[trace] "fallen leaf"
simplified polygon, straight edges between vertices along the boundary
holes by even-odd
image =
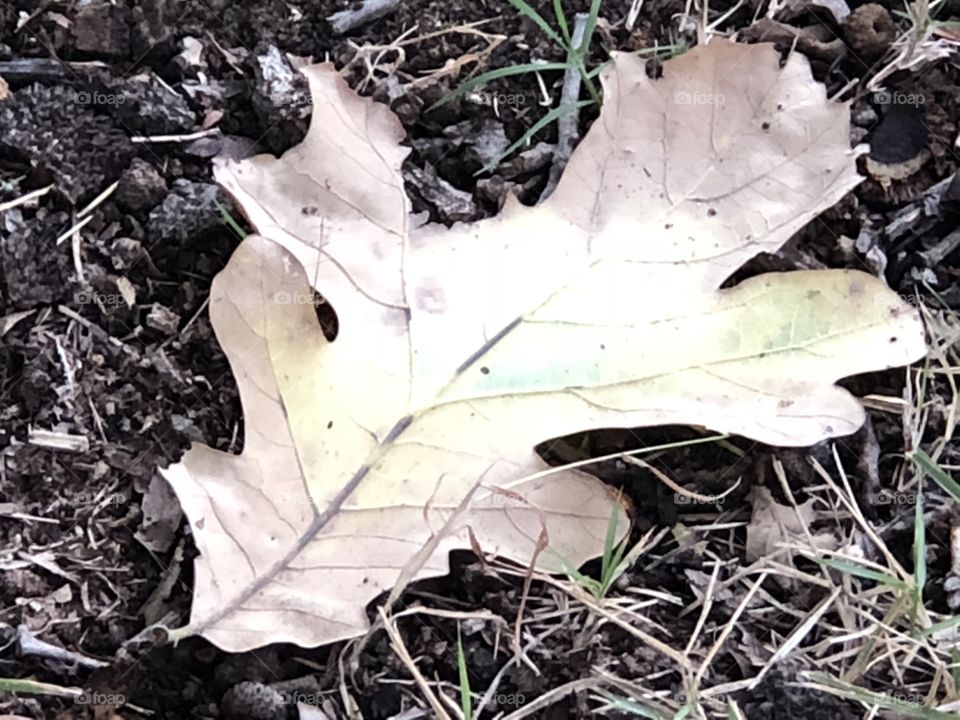
[[[651,80],[638,56],[617,54],[602,75],[605,105],[549,199],[533,209],[509,201],[499,216],[479,223],[441,227],[415,223],[401,177],[403,128],[388,108],[353,94],[329,64],[306,68],[315,108],[308,137],[280,159],[267,156],[219,164],[216,177],[232,193],[259,234],[247,237],[213,285],[209,313],[240,387],[246,426],[244,453],[238,457],[197,445],[165,473],[184,508],[199,549],[190,631],[234,652],[284,640],[308,647],[361,633],[369,626],[364,605],[400,579],[444,574],[450,548],[468,546],[471,529],[483,548],[529,564],[545,526],[550,544],[535,562],[546,571],[599,554],[609,519],[618,506],[598,480],[572,471],[531,478],[543,465],[532,449],[540,441],[587,429],[674,424],[700,425],[774,444],[803,445],[855,431],[865,416],[859,401],[833,382],[848,375],[909,363],[926,352],[919,315],[879,280],[861,272],[833,270],[767,274],[719,291],[722,282],[758,252],[775,252],[789,237],[860,182],[849,142],[849,108],[827,100],[804,58],[793,54],[782,67],[772,47],[715,41],[665,63],[663,79]],[[327,342],[315,318],[313,287],[337,311],[339,335]]]
[[[170,488],[160,477],[153,475],[141,501],[142,525],[135,533],[136,539],[152,552],[165,553],[173,543],[182,518],[182,513]]]
[[[804,527],[809,528],[816,518],[813,498],[795,508],[776,502],[771,492],[765,487],[757,486],[751,490],[752,510],[750,523],[747,527],[746,548],[747,561],[753,562],[775,554],[780,562],[791,565],[797,552],[789,548],[783,548],[781,544],[799,544],[805,546],[811,545]],[[836,548],[836,538],[830,533],[810,533],[815,549],[831,550]]]

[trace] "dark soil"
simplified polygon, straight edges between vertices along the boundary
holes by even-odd
[[[545,186],[550,161],[506,159],[492,172],[477,174],[490,157],[483,141],[518,139],[541,115],[540,88],[531,74],[495,82],[488,90],[511,100],[495,107],[462,100],[427,111],[462,75],[392,94],[386,71],[367,77],[358,47],[389,44],[416,25],[411,37],[480,21],[479,31],[505,37],[486,59],[484,69],[544,59],[562,61],[564,52],[507,4],[498,0],[410,0],[390,15],[345,37],[334,37],[325,18],[343,7],[340,2],[153,0],[110,3],[0,1],[0,72],[12,95],[0,103],[0,204],[55,183],[39,201],[0,213],[0,317],[34,311],[0,336],[0,677],[27,678],[86,690],[98,703],[24,694],[0,698],[0,710],[34,718],[137,717],[170,718],[296,718],[294,705],[274,700],[275,686],[326,702],[330,717],[342,717],[344,688],[368,719],[391,718],[412,707],[417,690],[383,632],[375,633],[356,655],[340,646],[312,650],[278,645],[242,655],[228,655],[197,638],[172,646],[131,640],[156,619],[180,626],[189,613],[193,547],[186,524],[174,520],[168,533],[144,499],[159,467],[175,462],[192,441],[237,453],[243,446],[243,424],[236,388],[204,310],[211,282],[240,240],[220,205],[230,204],[212,183],[211,158],[218,153],[282,152],[303,138],[310,100],[292,106],[272,102],[258,57],[271,49],[348,65],[350,82],[393,106],[410,134],[409,195],[437,223],[495,214],[508,184],[531,204]],[[951,57],[927,71],[894,78],[899,93],[923,95],[923,106],[901,113],[853,85],[854,143],[894,137],[875,144],[874,159],[892,165],[927,153],[918,170],[903,181],[872,178],[797,237],[783,254],[756,260],[735,279],[769,269],[869,266],[865,242],[887,258],[886,277],[893,288],[939,309],[960,307],[957,251],[931,264],[925,253],[957,226],[960,190],[951,187],[935,210],[892,238],[885,227],[955,169],[960,99],[957,66]],[[516,664],[504,674],[484,718],[515,709],[599,666],[623,679],[655,677],[662,660],[613,624],[597,627],[585,610],[531,625],[547,638],[527,653],[537,672]],[[783,497],[768,461],[775,455],[785,461],[798,502],[815,479],[802,455],[733,440],[743,459],[715,446],[670,451],[659,459],[701,493],[721,492],[738,476],[743,482],[723,508],[723,521],[735,523],[723,577],[742,566],[743,522],[749,519],[748,490],[764,484]],[[461,553],[449,576],[418,584],[404,596],[404,606],[492,611],[513,627],[521,606],[523,577],[492,573],[470,553]],[[649,473],[618,461],[599,465],[596,473],[628,494],[637,509],[634,541],[654,525],[718,518],[717,509],[687,507]],[[857,705],[786,685],[798,669],[786,665],[737,701],[748,718],[860,717]],[[605,2],[589,60],[594,67],[613,49],[633,50],[667,42],[683,2],[645,3],[635,31],[623,28],[630,1]],[[703,573],[703,549],[676,536],[654,554],[659,559],[622,577],[614,593],[633,587],[671,594],[687,605],[698,597],[690,572]],[[404,640],[425,676],[457,685],[457,621],[418,613],[398,621]],[[401,86],[489,44],[477,34],[453,32],[405,46],[403,62],[393,76]],[[567,439],[546,454],[554,462],[690,437],[695,431],[676,428],[642,433],[612,432]],[[496,642],[489,625],[459,628],[473,691],[483,691],[513,655],[507,643]],[[947,612],[942,582],[949,569],[950,514],[944,510],[929,525],[928,596],[932,610]],[[882,483],[891,483],[904,435],[887,413],[872,413]],[[20,625],[48,643],[107,662],[100,670],[17,652]],[[911,521],[888,504],[869,511],[902,563],[910,566]],[[833,62],[814,60],[814,73],[834,93],[869,71],[851,52]],[[698,618],[656,606],[650,613],[658,638],[682,649]],[[745,646],[788,634],[794,617],[744,617],[737,641]],[[89,202],[118,179],[120,187],[91,213],[80,242],[81,281],[69,238],[55,245]],[[588,717],[596,704],[586,692],[561,697],[536,718]],[[861,377],[847,384],[857,393],[901,395],[903,373]],[[30,444],[33,429],[84,437],[89,448],[71,452]],[[756,669],[732,653],[718,659],[711,683],[741,680]],[[723,627],[744,595],[739,589],[710,612],[707,632]],[[861,463],[866,432],[838,445],[848,468]],[[140,142],[137,137],[192,134],[207,123],[222,133],[188,141]],[[526,612],[551,607],[552,588],[534,582]],[[202,69],[178,58],[187,37],[202,44]],[[819,18],[844,39],[844,30],[819,9],[790,20],[797,28]],[[721,26],[728,30],[745,27],[755,12],[748,2]],[[442,201],[444,181],[467,196],[456,213]],[[779,600],[807,610],[819,600],[773,589]],[[923,440],[935,441],[946,425],[942,413],[929,421]],[[677,696],[676,677],[667,676],[649,686]],[[546,72],[543,80],[555,91],[562,74]],[[590,4],[564,1],[569,16]],[[117,710],[109,696],[123,695],[127,705]],[[929,392],[950,396],[938,379]],[[537,140],[555,141],[553,124]],[[955,447],[941,461],[957,463]]]

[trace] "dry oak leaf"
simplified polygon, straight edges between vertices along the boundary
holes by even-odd
[[[401,177],[403,128],[389,109],[353,93],[329,64],[305,68],[315,104],[306,140],[279,159],[268,156],[219,165],[216,178],[233,194],[260,235],[247,237],[213,285],[210,313],[239,384],[246,423],[245,451],[238,457],[198,446],[165,472],[188,516],[198,547],[193,610],[187,628],[227,650],[245,650],[278,640],[312,646],[361,633],[369,626],[363,606],[394,583],[446,572],[448,550],[467,545],[471,529],[483,548],[551,571],[600,553],[608,521],[620,508],[600,482],[571,470],[538,477],[544,466],[532,449],[540,441],[587,429],[681,423],[741,434],[772,444],[805,445],[854,431],[864,419],[860,402],[833,383],[844,376],[909,363],[926,351],[919,316],[875,277],[846,270],[762,275],[725,290],[717,289],[730,274],[760,251],[771,252],[860,181],[848,143],[849,108],[827,100],[804,58],[793,54],[782,67],[773,47],[716,41],[665,63],[663,79],[650,80],[638,56],[617,54],[602,75],[605,102],[601,114],[575,152],[554,194],[534,209],[511,202],[497,218],[450,228],[416,223]],[[336,308],[340,329],[335,341],[327,343],[315,320],[311,286]]]

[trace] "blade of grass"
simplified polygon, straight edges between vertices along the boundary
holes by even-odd
[[[916,637],[921,639],[923,638],[932,636],[937,633],[960,625],[960,615],[957,615],[936,623],[925,629],[917,633]]]
[[[831,558],[810,558],[819,563],[840,571],[866,579],[870,579],[901,591],[911,591],[911,588],[904,582],[888,574],[866,568],[853,562]]]
[[[663,720],[669,716],[669,714],[635,700],[617,696],[605,691],[600,691],[600,695],[605,699],[607,703],[606,707],[600,709],[600,711],[609,710],[616,710],[652,720]]]
[[[564,43],[564,38],[555,31],[546,21],[543,17],[524,0],[508,0],[509,3],[519,12],[531,20],[549,37],[563,47],[568,47],[568,43]]]
[[[561,0],[553,0],[553,9],[558,24],[565,41],[565,47],[568,48],[571,46],[571,39],[569,27],[561,4]]]
[[[602,98],[586,67],[586,59],[597,22],[601,0],[593,0],[589,13],[584,21],[582,15],[577,15],[577,24],[583,23],[582,36],[574,31],[574,39],[579,38],[576,48],[572,44],[568,46],[568,59],[575,65],[592,100],[598,104],[602,104]]]
[[[922,450],[918,449],[908,453],[907,457],[913,462],[932,479],[939,484],[942,488],[956,499],[960,500],[960,485],[949,475],[928,455]]]
[[[575,103],[563,105],[556,107],[539,120],[520,138],[482,168],[477,174],[491,171],[499,164],[502,159],[510,155],[517,149],[522,146],[540,130],[568,112],[572,112],[588,105],[593,104],[593,101],[579,101]]]
[[[578,570],[567,563],[567,561],[561,558],[561,563],[563,567],[563,572],[571,579],[582,587],[588,592],[596,597],[600,597],[601,586],[599,582],[592,578],[582,573]]]
[[[220,213],[223,222],[241,239],[246,237],[247,233],[239,224],[229,211],[229,209],[220,202],[216,202],[216,206]]]
[[[75,688],[67,688],[49,683],[35,681],[27,679],[7,678],[0,678],[0,691],[7,693],[21,693],[56,696],[67,698],[75,698],[83,694],[82,690]]]
[[[465,720],[472,720],[473,716],[472,707],[472,698],[467,667],[460,634],[460,629],[458,625],[457,642],[457,660],[460,690],[461,709],[463,713]]]
[[[589,12],[584,32],[583,42],[580,47],[575,50],[582,61],[586,58],[589,48],[590,42],[597,25],[602,0],[593,0]]]
[[[601,583],[605,584],[609,574],[619,561],[619,557],[615,560],[613,559],[618,547],[622,548],[622,544],[617,544],[616,539],[619,500],[614,506],[609,519],[605,538],[601,564]],[[619,554],[622,556],[622,549]]]

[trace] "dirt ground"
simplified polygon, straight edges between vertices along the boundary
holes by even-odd
[[[205,311],[211,281],[241,239],[226,197],[213,183],[211,165],[216,154],[280,153],[302,140],[310,115],[309,97],[298,79],[300,100],[278,102],[272,87],[286,54],[332,60],[356,88],[392,105],[409,133],[408,190],[416,208],[445,223],[494,215],[508,189],[532,204],[547,182],[551,156],[508,156],[491,172],[480,168],[543,115],[543,92],[556,96],[562,71],[503,78],[487,88],[498,103],[463,100],[427,109],[471,72],[539,60],[563,61],[564,51],[507,3],[496,0],[408,0],[388,15],[343,35],[334,34],[327,16],[347,6],[338,1],[119,0],[115,2],[0,1],[0,102],[0,204],[54,184],[53,191],[0,213],[0,678],[28,678],[85,694],[1,693],[0,711],[31,718],[295,718],[295,698],[333,718],[348,717],[348,697],[367,720],[434,716],[382,628],[358,643],[311,649],[280,645],[237,656],[193,637],[174,647],[139,634],[153,622],[182,625],[189,611],[195,546],[156,468],[175,462],[193,441],[238,453],[243,445],[243,422],[236,388]],[[643,631],[681,651],[695,635],[706,649],[728,625],[731,635],[705,677],[711,687],[728,683],[744,717],[753,718],[866,718],[865,705],[800,682],[831,653],[790,655],[748,691],[735,684],[754,675],[824,595],[823,587],[768,583],[751,600],[745,541],[758,487],[787,504],[777,462],[797,503],[823,497],[824,481],[808,458],[835,474],[838,458],[872,528],[902,566],[912,569],[913,504],[872,501],[880,491],[902,492],[907,444],[938,449],[941,466],[957,465],[958,447],[952,443],[953,375],[929,374],[924,425],[870,402],[868,428],[835,444],[789,452],[737,439],[664,451],[656,461],[687,488],[709,495],[741,482],[721,505],[693,505],[642,468],[619,461],[600,463],[593,471],[630,497],[637,511],[632,540],[663,527],[666,534],[614,585],[611,606],[643,613]],[[821,5],[794,2],[781,29],[756,31],[757,2],[722,2],[708,10],[716,32],[797,44],[831,94],[854,100],[852,142],[873,143],[865,182],[773,257],[758,258],[730,282],[770,269],[853,267],[881,272],[894,290],[929,308],[945,330],[940,348],[949,362],[960,294],[957,244],[948,241],[960,218],[960,184],[949,181],[956,169],[960,88],[955,54],[888,77],[887,92],[923,97],[914,104],[887,103],[865,85],[896,52],[894,41],[910,27],[890,1],[841,24]],[[524,593],[524,576],[465,553],[454,554],[450,576],[418,583],[404,595],[397,628],[422,674],[453,699],[459,697],[458,636],[475,695],[493,689],[481,716],[552,718],[641,716],[622,698],[641,685],[677,709],[688,691],[662,657],[628,628],[599,615],[558,581],[534,580],[523,615],[524,663],[499,638],[514,631]],[[646,0],[632,31],[626,24],[631,2],[604,0],[589,59],[594,68],[613,50],[636,50],[693,38],[677,21],[688,8],[678,0]],[[955,508],[935,482],[909,488],[927,494],[925,608],[947,617]],[[694,429],[596,433],[543,447],[552,463],[698,437]],[[860,687],[925,699],[933,686],[932,672],[879,659],[860,675]],[[844,381],[859,396],[898,398],[915,389],[902,369]],[[831,611],[803,642],[805,648],[830,639],[840,624]],[[716,565],[722,585],[704,619],[698,609]],[[817,530],[842,535],[848,519],[837,506]],[[480,61],[425,81],[446,63],[474,53]],[[117,180],[118,188],[86,215],[80,211]],[[30,637],[69,652],[30,651]],[[499,616],[502,625],[468,618],[481,610]],[[588,10],[588,2],[564,2],[568,16]],[[554,143],[557,128],[551,123],[535,140]],[[590,107],[580,117],[584,130],[597,114]],[[932,694],[951,700],[949,681]],[[817,30],[794,38],[782,28]],[[61,448],[37,431],[57,432]],[[551,3],[533,3],[551,18]],[[948,3],[936,17],[953,16]]]

